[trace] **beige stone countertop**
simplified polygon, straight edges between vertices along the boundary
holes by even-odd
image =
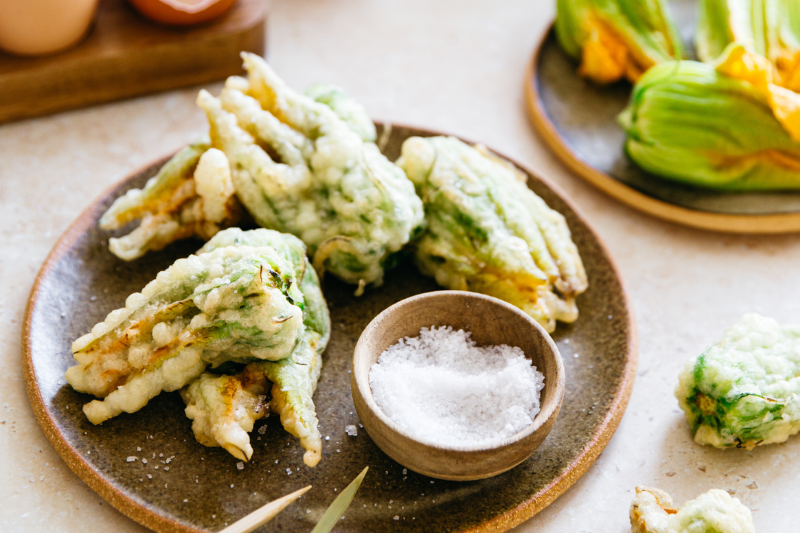
[[[679,504],[712,488],[728,489],[752,509],[757,532],[796,532],[800,509],[800,438],[752,451],[719,451],[694,445],[672,392],[685,359],[705,349],[745,312],[758,311],[784,322],[800,323],[799,236],[757,237],[728,236],[688,229],[653,219],[615,202],[568,172],[545,148],[526,117],[523,88],[526,67],[534,46],[552,18],[554,0],[507,0],[503,2],[450,0],[279,0],[272,3],[268,37],[269,61],[291,86],[301,88],[321,79],[341,85],[377,119],[445,131],[485,143],[556,182],[573,199],[604,240],[620,268],[635,307],[640,339],[639,369],[630,404],[617,433],[589,472],[545,510],[515,530],[521,532],[629,532],[628,509],[636,484],[656,486],[670,492]],[[145,531],[97,496],[60,459],[37,424],[27,398],[20,362],[20,332],[24,309],[36,273],[58,236],[99,193],[129,172],[180,147],[205,129],[205,119],[194,103],[198,87],[0,126],[0,463],[0,532]]]

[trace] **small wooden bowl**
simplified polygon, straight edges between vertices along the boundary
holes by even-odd
[[[361,335],[354,352],[351,385],[354,403],[362,424],[374,442],[390,457],[407,468],[433,478],[464,481],[491,477],[511,469],[529,457],[542,443],[554,425],[564,396],[565,374],[561,357],[553,340],[537,322],[516,307],[493,297],[464,291],[436,291],[408,298],[388,308],[371,321]],[[545,377],[540,399],[541,409],[530,426],[513,436],[489,446],[444,447],[420,442],[401,430],[376,404],[369,383],[369,369],[387,348],[406,336],[418,336],[422,327],[447,326],[468,331],[479,346],[505,344],[519,347]]]

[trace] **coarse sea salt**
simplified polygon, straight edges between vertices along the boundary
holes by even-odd
[[[512,436],[530,425],[540,410],[540,393],[544,386],[544,378],[520,348],[504,345],[479,347],[470,337],[471,333],[446,327],[422,328],[418,337],[406,337],[384,351],[370,370],[369,380],[374,399],[383,412],[405,432],[426,443],[447,446],[467,446],[484,445]]]

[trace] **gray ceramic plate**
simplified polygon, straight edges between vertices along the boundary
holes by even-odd
[[[124,414],[96,427],[88,422],[80,409],[91,397],[76,393],[64,382],[64,372],[72,363],[70,344],[172,262],[197,250],[200,242],[182,242],[128,264],[107,252],[107,233],[96,228],[99,217],[117,196],[133,186],[140,187],[164,163],[163,159],[123,180],[94,202],[63,235],[44,264],[33,289],[26,316],[23,343],[23,361],[30,400],[44,432],[71,468],[90,486],[122,512],[157,531],[217,531],[269,501],[312,483],[313,489],[269,523],[269,531],[309,531],[339,491],[367,465],[371,469],[338,531],[504,531],[528,518],[552,502],[587,470],[613,434],[625,409],[633,383],[636,361],[636,339],[632,314],[616,268],[598,238],[565,197],[546,181],[530,175],[530,187],[566,217],[589,273],[590,289],[578,299],[582,317],[573,326],[560,326],[554,336],[565,359],[567,389],[561,412],[552,433],[534,455],[515,469],[494,478],[472,482],[434,481],[412,472],[406,472],[377,448],[363,429],[354,438],[345,434],[345,425],[358,423],[351,397],[349,372],[354,345],[365,325],[382,310],[405,297],[438,289],[433,281],[420,275],[408,261],[387,274],[384,286],[354,298],[353,289],[329,277],[324,284],[334,326],[315,398],[324,441],[322,462],[314,469],[303,466],[300,444],[283,430],[276,416],[267,419],[265,433],[253,432],[254,459],[238,471],[235,459],[220,448],[206,448],[195,442],[178,393],[162,394],[135,415]],[[434,133],[395,126],[384,152],[396,159],[403,139]],[[148,463],[126,461],[129,456],[147,458]]]
[[[764,193],[728,193],[693,187],[666,180],[642,170],[627,158],[623,150],[625,135],[615,118],[628,104],[631,88],[630,83],[622,82],[608,86],[597,86],[576,75],[577,64],[559,48],[554,32],[549,31],[535,53],[527,81],[529,108],[534,122],[546,142],[564,162],[580,175],[609,194],[633,207],[657,216],[688,225],[723,231],[762,233],[800,231],[800,192]],[[677,0],[669,3],[684,41],[690,47],[686,55],[691,58],[697,6],[695,0]]]

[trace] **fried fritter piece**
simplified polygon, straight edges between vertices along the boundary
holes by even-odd
[[[311,265],[305,264],[299,287],[303,295],[303,330],[289,358],[274,362],[260,362],[249,364],[239,376],[216,376],[204,374],[202,384],[193,383],[182,392],[187,405],[186,415],[194,420],[192,428],[201,444],[222,446],[236,457],[249,460],[252,451],[246,433],[251,431],[255,420],[263,416],[258,398],[269,391],[267,381],[271,382],[271,410],[278,414],[285,429],[298,438],[305,450],[304,464],[314,467],[321,458],[321,438],[312,397],[318,381],[322,363],[321,356],[326,347],[330,333],[330,318],[315,270]],[[287,236],[268,230],[242,231],[234,228],[221,232],[200,251],[213,250],[218,246],[271,246],[281,251],[281,245]],[[302,262],[306,261],[305,256],[292,254],[298,249],[282,251],[283,256]]]
[[[122,237],[109,239],[109,249],[115,255],[127,261],[137,259],[150,250],[159,250],[174,241],[194,236],[208,240],[221,229],[238,223],[242,217],[241,206],[235,196],[228,162],[223,152],[210,147],[206,138],[190,145],[180,151],[164,165],[156,176],[150,179],[142,190],[132,189],[116,200],[100,220],[100,228],[108,230],[118,229],[135,220],[141,219],[140,225],[130,233]]]
[[[349,128],[360,136],[366,142],[375,142],[377,137],[375,125],[367,113],[363,106],[348,97],[340,87],[323,83],[317,83],[308,88],[304,93],[308,97],[329,107],[347,124]]]
[[[125,308],[114,311],[88,334],[73,342],[73,353],[79,364],[66,372],[67,381],[76,389],[105,399],[92,401],[83,408],[87,416],[95,425],[122,412],[135,412],[162,391],[178,390],[199,376],[208,365],[215,366],[230,361],[247,363],[256,360],[280,360],[290,355],[304,329],[302,308],[305,304],[303,294],[299,287],[300,278],[291,261],[284,258],[272,247],[229,246],[179,260],[139,292],[128,297]],[[302,250],[302,243],[290,236],[284,236]]]
[[[751,511],[736,498],[731,497],[726,491],[713,489],[688,502],[680,509],[674,508],[672,499],[666,492],[652,488],[636,486],[636,494],[630,509],[631,533],[755,533]]]
[[[250,374],[245,371],[242,376],[234,376],[218,375],[206,372],[180,391],[187,406],[185,410],[186,416],[193,421],[192,428],[198,443],[211,447],[220,446],[240,460],[249,460],[253,453],[248,433],[252,431],[255,421],[268,415],[265,381],[262,373],[261,379],[249,379]]]
[[[422,271],[447,288],[479,292],[497,297],[517,306],[537,320],[549,331],[553,332],[557,321],[574,322],[579,314],[574,298],[586,289],[588,284],[585,270],[564,217],[552,209],[527,187],[525,175],[509,163],[481,149],[474,148],[453,137],[413,137],[405,141],[398,164],[414,183],[424,203],[428,227],[416,244],[416,261]]]
[[[240,77],[230,80],[219,99],[202,90],[197,100],[210,121],[212,145],[224,151],[231,163],[233,181],[240,200],[261,226],[294,234],[306,242],[318,273],[328,271],[347,282],[359,285],[359,290],[368,284],[380,285],[388,258],[403,247],[419,229],[423,220],[422,204],[404,173],[382,155],[374,143],[364,141],[329,107],[289,89],[259,56],[242,54],[249,76],[246,89]]]
[[[699,356],[689,360],[679,378],[675,393],[697,443],[722,448],[734,447],[751,449],[756,446],[784,442],[800,429],[800,326],[779,324],[776,320],[755,314],[746,314],[740,322],[726,331],[721,341]]]

